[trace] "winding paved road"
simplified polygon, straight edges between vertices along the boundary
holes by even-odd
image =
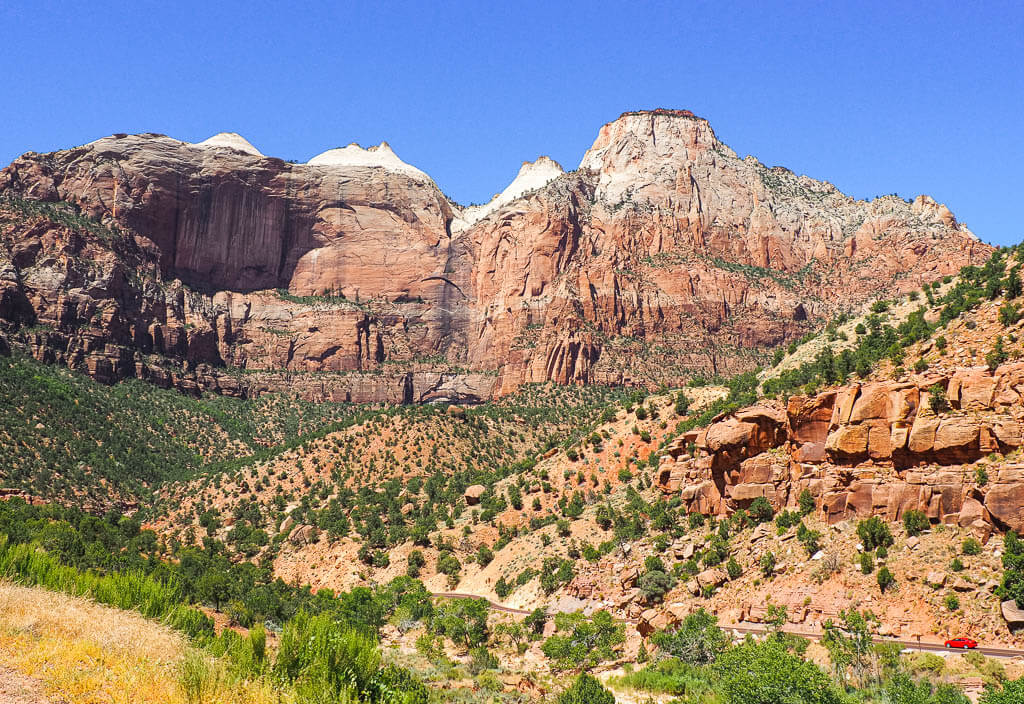
[[[963,652],[962,649],[945,647],[942,643],[937,643],[891,638],[876,637],[872,640],[877,643],[896,643],[908,649],[937,653],[950,653]],[[986,656],[1005,659],[1019,657],[1024,659],[1024,649],[1016,649],[980,646],[972,650]],[[722,626],[723,630],[731,631],[737,634],[758,634],[767,632],[767,627],[762,624],[745,623],[734,626]],[[498,612],[522,615],[530,615],[531,611],[510,607],[485,599],[490,609]],[[446,593],[431,593],[434,598],[457,599],[479,599],[484,598],[472,594],[448,592]],[[818,641],[822,634],[818,632],[808,632],[792,628],[782,628],[783,632]],[[625,618],[619,620],[633,624],[639,623],[637,619]]]

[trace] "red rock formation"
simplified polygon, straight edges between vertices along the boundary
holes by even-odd
[[[237,137],[196,146],[158,135],[115,136],[55,154],[26,154],[0,173],[0,197],[20,199],[4,208],[0,254],[0,319],[13,331],[31,324],[36,332],[13,338],[41,358],[64,361],[107,381],[135,375],[193,390],[205,388],[244,394],[295,384],[313,397],[398,401],[489,397],[530,381],[675,384],[695,371],[730,373],[751,367],[758,351],[803,331],[839,308],[912,287],[986,256],[989,252],[945,208],[922,196],[911,205],[893,196],[858,202],[827,184],[738,157],[716,137],[707,122],[685,111],[630,112],[603,127],[578,169],[499,207],[463,211],[450,203],[424,173],[401,165],[390,151],[378,167],[348,163],[291,164],[261,155]],[[31,214],[24,201],[67,202],[90,219]]]
[[[658,484],[666,494],[680,493],[690,510],[722,514],[747,506],[755,497],[764,496],[777,508],[795,506],[800,492],[808,488],[830,521],[878,515],[897,521],[907,510],[922,510],[933,520],[973,527],[986,536],[992,524],[1002,529],[1024,530],[1024,467],[1005,463],[987,482],[979,484],[972,463],[994,452],[1005,453],[1024,445],[1024,398],[1021,385],[1024,363],[1002,365],[992,373],[984,368],[960,370],[948,378],[922,374],[905,383],[892,381],[856,384],[810,397],[791,397],[785,413],[773,407],[754,407],[715,421],[706,430],[687,433],[668,447],[658,470]],[[936,416],[921,400],[935,383],[949,385],[951,410]],[[757,418],[761,432],[753,433],[750,418]],[[696,454],[690,457],[690,443],[694,443]]]

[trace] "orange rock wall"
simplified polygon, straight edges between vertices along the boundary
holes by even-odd
[[[896,521],[908,510],[922,510],[934,521],[970,526],[986,536],[992,528],[1024,531],[1024,463],[1000,460],[987,466],[988,482],[979,483],[976,462],[994,453],[1005,455],[1024,445],[1024,363],[1002,365],[992,373],[985,368],[962,369],[949,376],[922,373],[905,382],[892,381],[856,384],[810,397],[792,396],[784,409],[778,402],[750,408],[718,419],[705,429],[689,432],[670,445],[658,469],[658,484],[666,494],[680,494],[690,510],[710,514],[726,514],[749,505],[756,497],[764,496],[778,509],[795,506],[803,489],[811,491],[829,522],[877,514]],[[950,408],[936,413],[930,409],[930,390],[936,383],[947,390]]]

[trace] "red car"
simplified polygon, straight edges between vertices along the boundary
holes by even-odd
[[[978,645],[977,641],[964,637],[961,637],[953,639],[944,642],[945,647],[949,648],[972,649],[977,647]]]

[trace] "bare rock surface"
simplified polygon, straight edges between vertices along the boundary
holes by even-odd
[[[807,489],[815,498],[830,523],[877,515],[896,522],[909,510],[920,510],[932,520],[971,528],[984,542],[994,529],[1024,531],[1024,468],[1006,464],[990,479],[979,482],[978,473],[970,466],[995,452],[1006,454],[1023,446],[1024,400],[1018,380],[1024,371],[1024,363],[1014,362],[989,370],[958,371],[947,377],[923,376],[916,380],[856,383],[810,397],[792,396],[785,409],[765,403],[718,419],[705,430],[688,433],[669,444],[659,466],[658,483],[666,494],[679,494],[692,512],[727,514],[763,496],[778,509],[795,506],[800,493]],[[934,383],[957,385],[957,394],[949,396],[952,407],[938,416],[919,401]],[[692,442],[696,448],[693,456],[686,450]]]
[[[629,112],[603,127],[576,171],[565,173],[549,158],[526,164],[507,190],[476,211],[451,203],[425,173],[401,161],[385,143],[367,150],[352,144],[299,165],[268,157],[239,135],[222,134],[195,145],[157,134],[116,135],[54,154],[26,153],[0,173],[0,316],[7,338],[40,359],[67,363],[106,382],[136,376],[186,391],[252,395],[287,387],[308,398],[399,403],[482,400],[532,382],[675,385],[697,371],[728,374],[753,367],[758,351],[800,334],[843,306],[914,288],[990,253],[946,208],[923,196],[910,203],[892,195],[861,202],[822,182],[734,154],[703,120],[687,111]],[[939,428],[940,451],[954,456],[974,441],[969,426]],[[965,404],[985,403],[988,392],[966,376]],[[848,444],[854,454],[867,452],[858,436]]]

